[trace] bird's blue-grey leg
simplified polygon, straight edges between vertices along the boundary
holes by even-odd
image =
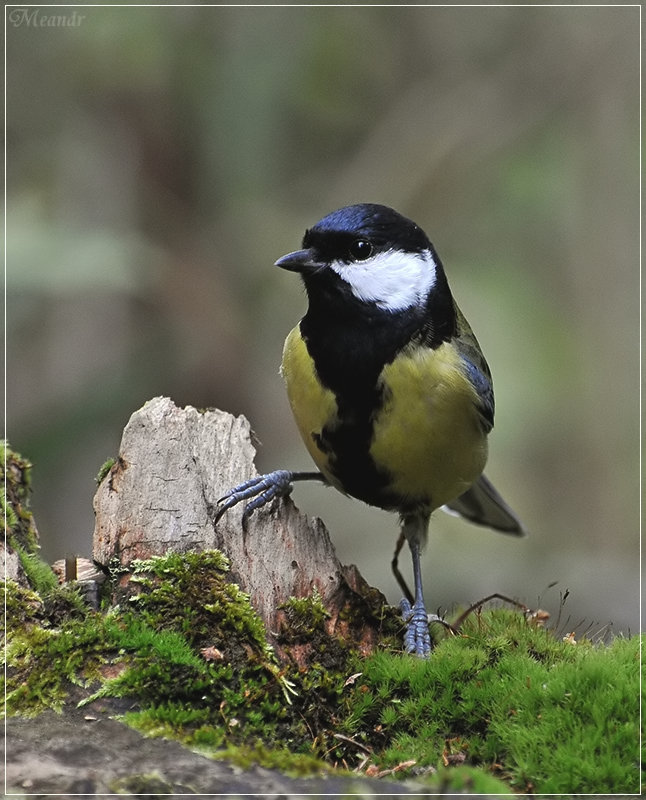
[[[423,594],[421,572],[421,546],[419,541],[412,539],[409,543],[412,557],[414,581],[414,602],[412,606],[407,598],[402,599],[400,606],[406,627],[404,638],[405,651],[421,657],[427,657],[431,649],[431,641],[429,631],[429,620],[425,605]]]
[[[424,658],[429,655],[431,648],[431,641],[429,631],[429,622],[436,621],[444,623],[442,619],[436,615],[429,615],[426,610],[423,594],[421,564],[421,550],[427,536],[429,517],[427,513],[421,513],[407,515],[402,517],[402,533],[408,542],[412,558],[414,585],[414,596],[413,605],[406,597],[401,601],[400,606],[406,627],[404,638],[405,651]]]
[[[243,514],[243,523],[251,513],[277,497],[287,496],[291,492],[294,482],[308,480],[319,480],[323,482],[327,482],[324,476],[318,472],[296,472],[285,470],[277,470],[270,473],[258,476],[234,487],[222,497],[218,499],[218,510],[214,517],[214,523],[218,522],[225,512],[240,502],[249,500],[245,507]]]

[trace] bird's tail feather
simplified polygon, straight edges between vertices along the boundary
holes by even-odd
[[[469,489],[457,498],[444,506],[443,510],[462,517],[473,523],[486,526],[496,530],[519,536],[526,535],[527,531],[511,508],[507,504],[483,473]]]

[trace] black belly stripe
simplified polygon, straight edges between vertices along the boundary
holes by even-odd
[[[347,493],[372,505],[382,506],[387,500],[387,487],[391,480],[390,475],[385,471],[378,469],[370,455],[369,448],[372,437],[373,426],[372,415],[361,418],[361,422],[348,420],[342,416],[337,424],[324,426],[321,436],[323,451],[329,453],[329,463],[335,477]]]
[[[392,479],[388,472],[377,467],[369,452],[372,440],[375,415],[383,405],[384,389],[379,383],[379,376],[385,364],[390,362],[409,339],[420,323],[409,315],[374,314],[361,326],[356,326],[356,319],[346,322],[336,319],[332,325],[328,317],[322,325],[310,311],[301,322],[301,332],[321,382],[335,394],[339,417],[324,427],[320,434],[315,435],[316,446],[326,454],[333,475],[347,493],[369,504],[388,509],[400,509],[405,501],[387,489]]]

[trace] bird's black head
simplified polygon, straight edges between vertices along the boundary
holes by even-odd
[[[305,283],[311,304],[325,299],[340,312],[342,305],[361,306],[368,312],[393,313],[412,311],[422,314],[432,298],[444,298],[446,304],[452,301],[441,263],[424,231],[412,221],[386,206],[374,204],[358,204],[342,208],[326,216],[305,232],[302,249],[277,260],[276,265],[300,273]]]
[[[408,253],[419,253],[429,249],[431,245],[424,231],[413,222],[387,206],[372,204],[358,204],[342,208],[333,212],[322,219],[306,232],[303,241],[303,248],[314,248],[329,261],[336,260],[351,262],[365,260],[374,254],[391,250],[395,250]]]

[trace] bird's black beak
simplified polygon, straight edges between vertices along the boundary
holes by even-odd
[[[311,274],[326,266],[321,260],[316,258],[312,249],[302,249],[284,255],[275,262],[275,266],[291,271],[298,272],[302,274]]]

